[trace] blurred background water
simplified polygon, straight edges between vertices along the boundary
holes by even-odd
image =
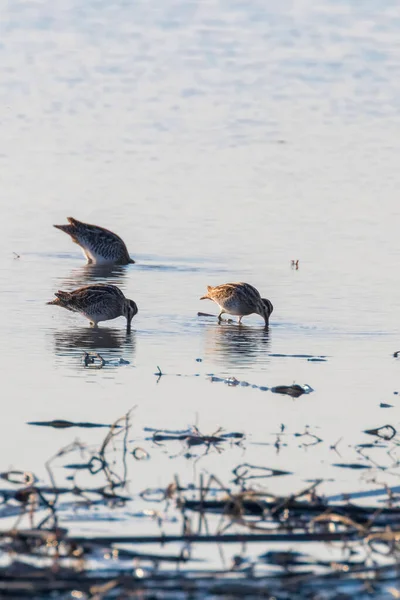
[[[209,454],[195,468],[214,472],[228,483],[232,468],[242,461],[291,471],[293,475],[273,481],[273,493],[293,493],[311,479],[324,478],[323,493],[370,489],[399,481],[397,469],[356,471],[333,467],[333,463],[360,461],[355,444],[372,440],[362,430],[386,424],[399,425],[399,366],[392,355],[399,347],[398,277],[400,209],[398,204],[400,132],[400,8],[396,1],[271,0],[141,1],[26,1],[2,2],[0,30],[0,154],[2,234],[0,238],[0,326],[2,334],[2,418],[0,422],[0,471],[12,467],[30,470],[44,477],[44,461],[79,435],[73,430],[46,430],[25,424],[29,421],[61,419],[110,423],[134,406],[132,436],[143,440],[143,427],[180,429],[196,422],[205,434],[222,427],[247,434],[247,448]],[[83,318],[45,304],[57,289],[72,289],[92,281],[111,281],[137,302],[139,310],[129,337],[122,319],[103,324],[94,332]],[[136,264],[103,272],[87,267],[78,247],[52,226],[69,216],[107,227],[122,236]],[[208,285],[241,280],[254,284],[275,306],[268,334],[257,316],[245,318],[243,327],[197,316],[198,310],[218,314],[216,305],[198,300]],[[156,451],[149,462],[132,464],[136,491],[152,485],[167,485],[177,471],[186,483],[194,479],[193,461]],[[208,373],[265,386],[307,382],[315,392],[296,399],[248,388],[209,382]],[[80,363],[83,351],[98,351],[110,362],[122,358],[130,363],[89,371]],[[323,440],[316,448],[308,447],[292,435],[308,429]],[[99,446],[105,430],[91,430],[78,436]],[[372,455],[379,465],[393,466],[384,449]],[[326,362],[313,362],[295,355],[326,356]],[[280,453],[274,445],[283,423],[285,427]],[[331,448],[340,438],[340,458]],[[291,260],[299,259],[299,270],[291,268]],[[157,365],[165,375],[157,382]]]

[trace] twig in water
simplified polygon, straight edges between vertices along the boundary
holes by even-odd
[[[163,374],[159,366],[157,366],[157,372],[155,374],[157,377],[157,382],[155,383],[158,383],[163,375]]]
[[[330,450],[336,451],[335,452],[339,455],[337,456],[341,457],[341,455],[337,449],[338,444],[340,443],[343,438],[341,436],[339,439],[334,445],[330,446]]]

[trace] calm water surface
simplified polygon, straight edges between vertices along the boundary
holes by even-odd
[[[399,363],[391,355],[400,348],[399,301],[400,218],[398,157],[400,150],[400,11],[397,1],[288,1],[124,2],[16,2],[2,4],[0,59],[1,140],[0,153],[2,227],[0,271],[3,411],[0,423],[0,469],[28,469],[45,478],[44,461],[77,437],[97,448],[105,430],[54,430],[30,427],[26,422],[57,419],[110,423],[134,406],[132,436],[150,451],[151,461],[131,464],[133,494],[149,486],[166,486],[178,472],[183,482],[194,482],[200,472],[213,472],[229,484],[232,468],[245,461],[293,472],[268,484],[273,493],[295,493],[311,479],[324,478],[320,491],[327,494],[375,489],[385,483],[397,485],[399,473],[385,449],[370,450],[371,458],[389,469],[347,470],[332,464],[361,461],[354,445],[371,441],[362,431],[388,423],[399,427]],[[115,283],[140,306],[131,335],[126,335],[122,318],[91,331],[86,320],[45,304],[57,289],[71,289],[94,281]],[[122,236],[137,264],[107,272],[87,267],[78,247],[53,226],[71,216],[113,229]],[[243,328],[196,316],[198,311],[217,313],[217,306],[199,299],[207,286],[238,280],[250,281],[275,307],[268,334],[257,316],[245,318]],[[194,463],[168,448],[152,448],[143,427],[181,429],[196,422],[208,434],[220,427],[247,434],[245,449],[232,448]],[[270,387],[278,384],[308,383],[315,392],[295,399],[252,388],[209,382],[209,373]],[[81,362],[82,351],[98,351],[111,363],[101,370],[85,370]],[[292,436],[307,429],[323,440],[317,447],[306,447],[305,439]],[[286,425],[279,454],[274,445],[282,424]],[[326,362],[313,362],[295,355],[326,356]],[[66,477],[60,461],[56,480]],[[299,259],[299,270],[291,269],[291,259]],[[340,457],[330,448],[339,440]],[[157,365],[166,375],[157,382]],[[115,365],[121,357],[130,364]]]

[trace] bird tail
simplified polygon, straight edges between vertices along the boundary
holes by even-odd
[[[53,300],[45,303],[48,305],[59,305],[61,304],[59,299],[57,298]]]
[[[56,305],[63,306],[65,302],[69,299],[70,293],[68,292],[59,291],[55,293],[56,299],[53,300],[46,303],[48,305]]]
[[[207,294],[201,297],[200,300],[205,299],[211,299],[211,295],[210,295],[213,288],[212,286],[207,286]]]
[[[68,225],[54,225],[54,227],[72,236],[75,234],[80,224],[80,222],[75,219],[71,217],[68,217],[67,219],[69,223]]]

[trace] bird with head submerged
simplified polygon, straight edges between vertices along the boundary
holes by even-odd
[[[130,331],[131,323],[134,316],[139,312],[136,304],[133,300],[127,299],[119,288],[113,285],[94,284],[79,288],[71,292],[59,291],[55,293],[56,299],[46,304],[59,306],[71,311],[81,314],[85,317],[90,320],[90,324],[95,327],[101,321],[105,321],[114,319],[120,316],[124,316],[127,320],[127,331]]]
[[[209,299],[214,301],[220,308],[220,312],[218,316],[218,321],[221,321],[222,314],[226,313],[240,317],[238,321],[240,325],[243,316],[249,315],[255,313],[263,317],[266,327],[269,323],[269,318],[273,310],[273,305],[269,300],[262,298],[258,290],[251,285],[243,282],[228,283],[214,287],[207,285],[207,294],[199,299]]]
[[[118,235],[102,227],[81,222],[71,217],[68,217],[69,224],[65,225],[54,225],[54,227],[70,235],[71,239],[82,248],[89,264],[114,264],[124,265],[136,262],[129,256],[126,245]]]

